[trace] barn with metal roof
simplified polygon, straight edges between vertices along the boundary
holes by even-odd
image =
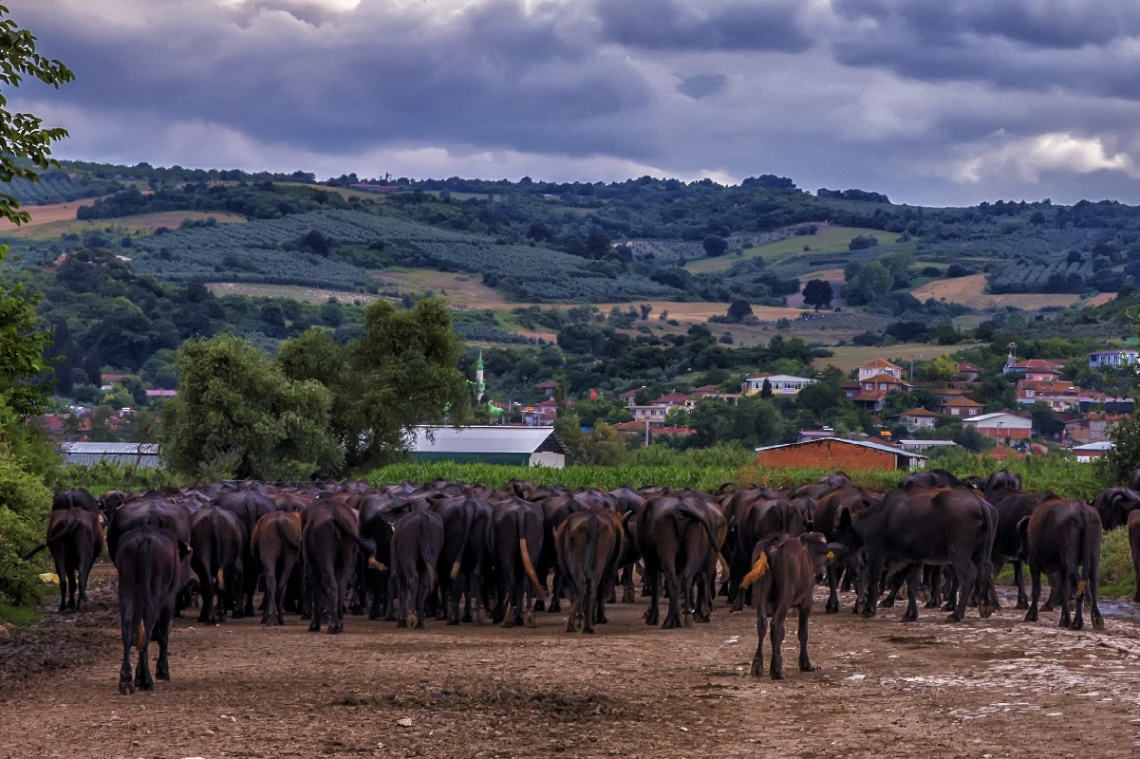
[[[564,468],[568,450],[551,427],[481,426],[457,427],[441,426],[416,426],[413,430],[408,443],[408,449],[413,459],[419,461],[451,461],[463,463],[477,462],[521,466],[541,466],[553,468]]]
[[[65,442],[60,445],[59,449],[65,463],[74,464],[92,465],[104,460],[127,466],[156,467],[160,465],[159,456],[159,445],[153,444],[93,442]]]

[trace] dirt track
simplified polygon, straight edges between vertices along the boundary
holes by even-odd
[[[1059,631],[1056,613],[1042,615],[1042,624],[1024,624],[1011,608],[988,619],[947,625],[942,612],[921,611],[918,624],[899,623],[900,609],[884,609],[875,621],[851,616],[849,595],[840,615],[812,615],[810,651],[817,673],[797,672],[794,619],[784,648],[788,679],[780,683],[747,676],[756,640],[752,612],[734,616],[719,608],[711,624],[664,632],[641,623],[645,603],[612,606],[611,622],[592,637],[566,634],[564,616],[542,613],[539,629],[453,628],[430,620],[426,631],[396,631],[394,624],[349,618],[343,635],[312,634],[293,616],[283,628],[263,628],[253,619],[207,628],[187,619],[176,621],[171,648],[172,683],[158,683],[156,691],[122,698],[116,690],[119,663],[113,607],[113,576],[106,575],[91,612],[62,619],[49,611],[46,630],[24,636],[19,647],[0,641],[0,757],[349,757],[362,756],[487,757],[698,757],[711,756],[852,757],[1133,757],[1140,754],[1140,625],[1110,612],[1105,633]],[[23,678],[9,671],[14,664],[34,673]]]

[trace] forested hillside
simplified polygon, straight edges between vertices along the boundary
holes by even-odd
[[[337,177],[320,182],[308,173],[278,174],[66,162],[38,183],[16,182],[7,188],[32,212],[32,225],[0,230],[14,255],[4,274],[47,294],[39,309],[55,333],[56,391],[86,398],[104,370],[129,372],[154,388],[176,383],[172,352],[188,337],[233,332],[268,350],[313,325],[328,326],[341,344],[358,335],[361,307],[379,297],[410,303],[428,294],[451,299],[456,329],[470,341],[522,345],[498,371],[509,387],[524,393],[528,381],[558,372],[579,387],[618,388],[702,370],[718,383],[744,367],[804,372],[815,346],[913,341],[949,344],[1010,329],[1027,337],[1051,335],[1113,337],[1122,334],[1140,270],[1140,209],[1109,202],[1054,206],[1049,201],[984,203],[972,208],[925,208],[894,204],[882,194],[860,190],[801,190],[789,179],[767,175],[734,186],[645,178],[616,183],[563,183]],[[801,338],[795,351],[754,354],[778,335]],[[1103,303],[1120,291],[1120,303]]]

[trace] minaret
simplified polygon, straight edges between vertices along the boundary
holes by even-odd
[[[484,370],[482,353],[480,352],[477,360],[475,378],[476,402],[481,403],[484,393],[486,385],[484,379]]]

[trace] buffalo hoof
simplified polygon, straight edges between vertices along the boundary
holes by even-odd
[[[408,627],[408,619],[396,619],[396,627],[399,629],[404,629]]]
[[[705,624],[711,623],[711,615],[704,613],[697,613],[695,616],[695,622]]]
[[[693,624],[694,618],[692,613],[686,610],[681,616],[681,626],[686,629],[691,628]]]
[[[763,669],[762,662],[758,661],[753,661],[750,672],[752,677],[762,677],[763,673]]]
[[[476,625],[481,625],[485,624],[486,619],[484,611],[481,609],[474,611],[473,620]]]
[[[893,608],[895,602],[893,597],[889,597],[882,600],[879,604],[880,607],[887,608]]]
[[[785,674],[783,670],[779,670],[777,671],[771,671],[771,680],[785,680]]]
[[[1055,608],[1054,604],[1050,601],[1048,601],[1041,606],[1041,610],[1047,612],[1052,612]]]
[[[635,588],[627,587],[623,589],[622,599],[622,603],[635,603],[636,599],[636,593]]]
[[[838,613],[839,609],[839,605],[838,602],[834,602],[828,601],[825,606],[825,613],[830,614]]]
[[[310,624],[308,628],[309,632],[320,632],[320,624],[314,619]]]
[[[912,613],[908,611],[904,613],[900,621],[907,622],[918,622],[918,616],[917,612]]]
[[[171,679],[169,671],[156,671],[155,678],[169,683]]]
[[[333,635],[339,634],[343,632],[343,627],[339,625],[329,625],[326,630],[326,634]]]
[[[1069,622],[1068,628],[1072,630],[1080,630],[1084,628],[1083,619],[1076,619]]]
[[[870,619],[876,616],[876,612],[871,609],[864,609],[861,613],[862,618],[866,619]]]
[[[801,663],[799,668],[801,672],[814,672],[817,668],[809,663]]]
[[[514,619],[505,619],[501,622],[500,627],[504,629],[509,629],[515,627],[516,623]]]
[[[986,619],[990,618],[993,614],[996,608],[988,603],[984,603],[979,605],[979,614],[981,618]]]
[[[1103,631],[1105,627],[1103,616],[1099,614],[1094,614],[1092,617],[1092,622],[1094,630]]]
[[[676,619],[667,617],[665,621],[661,624],[661,629],[665,630],[674,629],[678,628],[678,623]]]
[[[136,689],[133,683],[129,681],[119,682],[119,691],[121,695],[131,695],[135,693]]]
[[[533,628],[537,628],[537,620],[535,615],[533,611],[524,613],[523,618],[523,623],[526,627]]]
[[[545,610],[545,601],[541,599],[534,601],[533,610],[537,612]],[[551,610],[553,611],[553,607]]]
[[[583,634],[592,635],[596,634],[595,628],[591,627],[587,627],[583,629]]]
[[[960,622],[964,619],[955,612],[947,616],[946,621],[950,623],[956,623]]]
[[[577,633],[581,633],[585,627],[585,619],[574,615],[569,626],[569,631]]]
[[[285,621],[283,617],[282,616],[278,616],[274,622],[275,626],[283,626],[285,625]]]
[[[949,601],[942,605],[942,611],[950,611],[955,610],[956,606],[955,602]]]
[[[261,624],[266,625],[270,624],[270,615],[267,613],[262,615]]]

